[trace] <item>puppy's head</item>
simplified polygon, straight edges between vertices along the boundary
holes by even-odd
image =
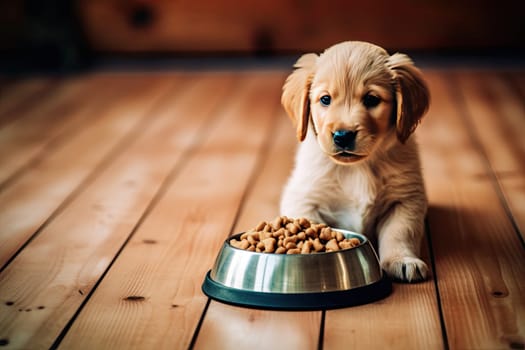
[[[420,72],[406,55],[400,54],[389,55],[384,49],[368,43],[360,42],[344,42],[331,47],[319,56],[315,54],[305,54],[296,62],[294,72],[288,77],[283,87],[282,104],[295,125],[298,139],[303,142],[308,130],[308,124],[312,122],[312,129],[316,136],[321,149],[337,163],[348,164],[367,158],[387,135],[394,135],[403,144],[415,129],[428,107],[429,101],[429,93]]]

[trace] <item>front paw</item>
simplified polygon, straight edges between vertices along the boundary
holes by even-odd
[[[415,282],[422,281],[426,279],[428,274],[428,268],[426,264],[421,260],[417,258],[413,257],[391,257],[393,258],[381,259],[381,265],[388,275],[395,280],[406,282]]]

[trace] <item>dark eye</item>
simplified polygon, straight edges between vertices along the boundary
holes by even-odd
[[[363,98],[363,105],[368,109],[376,107],[381,101],[382,100],[378,97],[374,95],[370,94],[366,94]]]
[[[320,101],[321,105],[325,106],[329,106],[331,102],[331,97],[328,95],[323,95],[320,99]]]

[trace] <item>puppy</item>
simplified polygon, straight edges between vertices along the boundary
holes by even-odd
[[[390,56],[383,48],[364,42],[344,42],[328,48],[322,55],[305,54],[295,64],[295,69],[285,82],[282,95],[282,104],[295,125],[300,143],[296,156],[294,169],[283,192],[281,200],[281,214],[291,217],[305,217],[335,227],[365,233],[377,246],[382,268],[394,279],[409,282],[423,280],[427,277],[428,267],[418,256],[423,233],[427,204],[417,145],[412,134],[429,105],[429,92],[420,72],[406,55],[397,53]]]

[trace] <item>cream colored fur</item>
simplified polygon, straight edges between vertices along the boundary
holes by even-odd
[[[424,222],[427,206],[416,141],[412,133],[429,106],[429,93],[421,74],[405,54],[390,55],[380,47],[362,42],[344,42],[329,48],[322,55],[306,54],[297,61],[295,71],[289,76],[283,88],[282,103],[296,128],[298,140],[302,141],[297,152],[294,169],[282,195],[281,214],[291,217],[305,217],[337,227],[364,233],[377,243],[381,266],[393,278],[409,282],[426,279],[428,271],[427,265],[419,258],[420,243],[424,233]],[[355,148],[344,153],[334,144],[333,133],[338,130],[350,130],[356,132]],[[368,94],[380,99],[376,107],[365,106],[364,98]],[[329,106],[322,105],[319,99],[327,94],[332,98]]]

